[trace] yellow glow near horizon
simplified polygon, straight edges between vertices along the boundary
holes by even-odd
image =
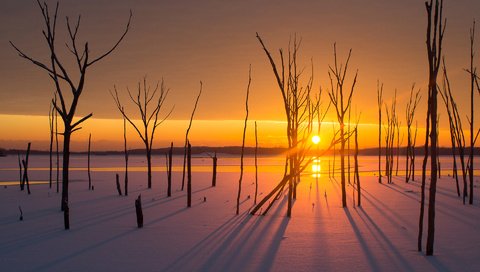
[[[321,140],[319,136],[318,135],[314,135],[312,138],[312,142],[316,145],[320,143]]]

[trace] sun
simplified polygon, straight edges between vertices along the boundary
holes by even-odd
[[[321,140],[319,136],[318,135],[314,135],[312,138],[312,142],[315,144],[318,144]]]

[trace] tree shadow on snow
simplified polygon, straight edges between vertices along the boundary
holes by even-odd
[[[275,211],[271,210],[272,216],[252,216],[246,211],[237,216],[234,216],[221,225],[200,241],[169,265],[161,270],[166,271],[185,271],[189,270],[210,271],[267,271],[271,270],[277,253],[289,222],[289,217],[274,215]],[[286,205],[286,197],[275,206],[275,210],[280,209]]]

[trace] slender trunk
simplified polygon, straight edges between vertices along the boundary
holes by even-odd
[[[340,125],[341,145],[340,153],[341,165],[341,175],[342,203],[342,207],[346,207],[347,206],[346,197],[346,191],[345,162],[345,143],[344,126],[343,119]]]
[[[59,193],[59,162],[60,164],[59,155],[59,150],[58,131],[58,114],[56,110],[55,112],[55,134],[56,152],[56,192]]]
[[[124,181],[125,189],[124,187],[125,195],[126,196],[128,196],[128,160],[129,158],[127,146],[127,142],[126,123],[126,118],[124,117],[124,148],[125,166],[125,172]]]
[[[357,204],[360,208],[361,204],[361,186],[359,174],[358,155],[359,151],[358,150],[358,131],[356,127],[355,130],[355,149],[354,162],[355,168],[356,182],[357,186],[358,202]]]
[[[52,108],[49,113],[49,119],[50,135],[49,154],[49,187],[51,190],[52,186],[52,182],[53,158],[53,126],[54,122],[53,118],[54,114],[54,108],[52,105]]]
[[[92,186],[91,181],[90,165],[90,161],[91,143],[91,134],[89,134],[88,147],[87,160],[87,164],[88,182],[88,188],[90,191]]]
[[[257,156],[258,150],[258,142],[257,127],[257,123],[255,120],[255,190],[254,203],[255,205],[257,201],[258,185],[258,160]]]
[[[148,146],[146,150],[147,164],[147,170],[148,188],[151,189],[152,187],[152,182],[151,159],[151,151],[149,147]]]
[[[473,203],[474,182],[473,178],[474,166],[474,147],[475,143],[474,138],[474,91],[475,93],[474,85],[476,78],[476,69],[473,64],[474,58],[474,52],[475,24],[474,20],[473,25],[471,32],[471,49],[470,56],[471,54],[470,63],[471,86],[470,101],[470,135],[469,170],[470,191],[469,200],[469,204],[472,205]]]
[[[213,158],[212,157],[213,162],[212,177],[212,187],[215,187],[216,185],[217,166],[217,158],[216,151]]]
[[[143,213],[141,201],[141,195],[139,195],[137,199],[135,201],[135,208],[136,212],[137,226],[138,228],[142,228],[143,226]]]
[[[28,194],[31,194],[29,182],[28,173],[28,166],[29,156],[31,144],[30,141],[28,144],[27,151],[26,155],[25,160],[22,161],[24,170],[23,179],[25,184],[26,182],[27,190]]]
[[[192,185],[191,166],[191,145],[189,141],[187,143],[187,207],[191,207],[192,191]]]
[[[68,125],[64,132],[63,155],[62,179],[62,191],[61,210],[64,211],[65,216],[69,216],[67,209],[69,205],[69,198],[68,200],[69,192],[69,168],[70,148],[70,144],[71,130],[69,129],[69,125]],[[67,229],[67,225],[65,221],[65,229]]]
[[[18,159],[19,171],[19,178],[20,190],[24,191],[24,186],[22,174],[22,164],[20,154],[21,153],[17,152]]]
[[[171,196],[172,178],[172,172],[173,154],[173,142],[171,142],[170,151],[169,149],[168,158],[167,168],[168,166],[167,173],[167,196],[169,197]]]
[[[429,155],[429,148],[428,150],[429,145],[430,123],[430,92],[429,90],[428,105],[427,113],[426,128],[426,134],[424,150],[424,157],[422,165],[422,172],[421,189],[421,193],[419,221],[419,230],[417,242],[417,248],[420,253],[422,250],[423,228],[424,219],[425,199],[426,176],[426,168]]]

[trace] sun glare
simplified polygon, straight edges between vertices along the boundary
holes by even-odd
[[[312,142],[315,144],[318,144],[321,140],[319,136],[318,135],[314,135],[312,138]]]

